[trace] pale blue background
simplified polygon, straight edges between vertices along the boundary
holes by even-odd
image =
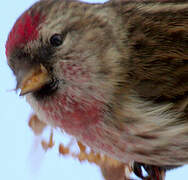
[[[86,163],[80,164],[78,161],[71,158],[65,158],[59,155],[57,145],[60,141],[66,143],[68,138],[62,135],[58,131],[55,136],[56,146],[45,154],[40,145],[40,137],[36,138],[28,126],[28,118],[32,111],[23,98],[20,98],[14,91],[9,91],[15,87],[15,81],[11,71],[7,66],[4,47],[8,33],[16,19],[23,11],[37,0],[2,0],[0,8],[0,180],[53,180],[51,179],[60,180],[101,180],[103,179],[98,168],[94,165]],[[167,180],[188,180],[188,167],[183,167],[171,172],[167,174]],[[47,130],[45,138],[49,137],[49,130]]]

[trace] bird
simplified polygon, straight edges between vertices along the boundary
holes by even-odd
[[[40,0],[33,5],[18,18],[8,36],[6,44],[6,50],[7,62],[16,78],[17,84],[16,88],[21,90],[20,95],[25,97],[39,118],[53,127],[61,129],[98,152],[106,154],[124,163],[135,162],[135,171],[139,177],[140,167],[154,167],[165,170],[181,166],[188,163],[188,43],[188,4],[185,0],[177,2],[173,1],[158,2],[154,1],[109,1],[103,4],[82,2],[70,0]]]

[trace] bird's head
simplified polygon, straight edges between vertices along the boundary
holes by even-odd
[[[117,64],[116,59],[120,58],[117,52],[117,45],[114,32],[114,28],[112,25],[113,18],[109,19],[108,16],[108,8],[98,4],[93,5],[79,2],[56,0],[48,0],[44,1],[40,1],[34,5],[28,10],[17,20],[10,33],[6,45],[6,53],[9,65],[15,74],[17,81],[17,88],[21,88],[21,95],[31,93],[38,98],[43,98],[51,95],[58,91],[62,91],[70,87],[78,89],[86,94],[95,94],[98,90],[99,99],[111,86],[109,79],[112,83],[116,83],[113,80],[117,70]]]

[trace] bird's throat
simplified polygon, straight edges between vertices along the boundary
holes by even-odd
[[[60,94],[56,93],[56,95],[50,96],[48,98],[44,99],[41,101],[37,101],[37,107],[36,104],[36,99],[34,104],[33,102],[29,100],[31,105],[40,117],[42,114],[42,120],[52,123],[54,125],[64,129],[67,133],[69,133],[73,135],[79,134],[81,133],[77,131],[81,131],[89,127],[89,126],[97,124],[102,118],[103,120],[103,112],[102,110],[104,105],[99,101],[91,97],[79,97],[79,98],[73,95],[71,96],[66,93]]]

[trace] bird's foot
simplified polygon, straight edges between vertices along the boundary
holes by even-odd
[[[136,173],[134,174],[143,180],[164,180],[165,178],[165,176],[166,168],[156,166],[152,165],[147,165],[142,163],[134,162],[133,168],[133,172]],[[141,168],[144,168],[147,173],[147,176],[143,175],[143,169]]]

